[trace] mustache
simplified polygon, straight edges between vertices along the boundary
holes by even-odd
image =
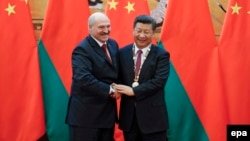
[[[108,32],[102,32],[102,35],[109,35],[110,33],[110,31],[106,31]]]

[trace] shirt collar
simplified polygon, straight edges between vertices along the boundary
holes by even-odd
[[[150,47],[151,45],[150,43],[148,46],[142,49],[141,49],[143,54],[145,54]],[[139,49],[134,42],[135,52],[136,54]]]
[[[96,39],[96,38],[91,35],[92,38],[97,42],[100,47],[102,47],[103,44],[106,44],[106,42],[104,43],[101,42]]]

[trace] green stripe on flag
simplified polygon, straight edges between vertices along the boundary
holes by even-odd
[[[168,141],[209,141],[208,137],[205,130],[204,129],[192,104],[185,89],[182,84],[176,72],[172,63],[170,63],[170,72],[169,77],[167,83],[165,87],[165,93],[166,91],[165,99],[167,107],[169,120],[168,139]],[[164,47],[161,41],[158,43],[159,47],[165,48]],[[171,57],[171,52],[170,54],[170,59]]]
[[[46,126],[46,130],[49,140],[50,141],[69,141],[69,129],[67,124],[65,124],[65,120],[66,116],[68,101],[69,97],[65,88],[47,52],[41,40],[38,47],[39,53],[39,57],[41,73],[42,81],[42,86],[44,102],[45,112]]]

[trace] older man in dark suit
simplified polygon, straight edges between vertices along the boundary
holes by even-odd
[[[164,87],[168,78],[170,69],[169,64],[170,54],[163,49],[158,47],[152,43],[154,33],[156,26],[156,22],[152,17],[145,15],[141,15],[135,18],[133,29],[134,43],[128,45],[124,47],[120,50],[120,71],[121,84],[115,85],[115,89],[122,94],[121,100],[119,122],[119,127],[123,130],[125,141],[167,141],[167,135],[168,121],[166,105],[164,98]]]
[[[110,20],[105,14],[98,12],[93,14],[89,17],[88,24],[89,35],[75,48],[72,54],[73,82],[72,81],[71,93],[69,101],[66,122],[70,127],[70,141],[114,141],[113,134],[114,136],[114,127],[117,117],[116,98],[119,98],[112,87],[112,83],[118,82],[118,44],[113,40],[109,38],[110,28]]]

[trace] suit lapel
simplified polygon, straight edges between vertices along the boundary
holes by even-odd
[[[116,63],[117,65],[116,55],[115,57],[116,54],[114,48],[112,48],[110,43],[109,42],[108,40],[107,42],[107,47],[112,61],[112,65],[116,68],[117,67]],[[108,59],[106,58],[108,57],[105,57],[108,62],[110,63]]]
[[[109,63],[110,64],[111,64],[107,57],[106,56],[104,52],[97,42],[90,36],[88,37],[89,41],[89,42],[92,47],[97,53],[98,54],[105,59],[105,61]],[[111,54],[113,53],[110,53],[111,56],[112,56]],[[113,58],[111,57],[112,58],[113,60],[114,56]],[[109,49],[110,51],[110,48]]]
[[[149,53],[141,68],[140,75],[139,76],[139,80],[140,82],[143,81],[143,77],[145,72],[148,71],[149,68],[151,63],[154,58],[155,54],[155,46],[152,45]]]
[[[127,55],[125,59],[125,60],[129,61],[126,63],[128,64],[127,68],[127,72],[128,70],[129,74],[133,74],[134,75],[129,75],[131,78],[130,77],[131,81],[131,85],[132,83],[133,82],[135,77],[134,66],[133,54],[132,47],[133,49],[133,44],[129,46],[129,47],[126,51],[126,55]]]

